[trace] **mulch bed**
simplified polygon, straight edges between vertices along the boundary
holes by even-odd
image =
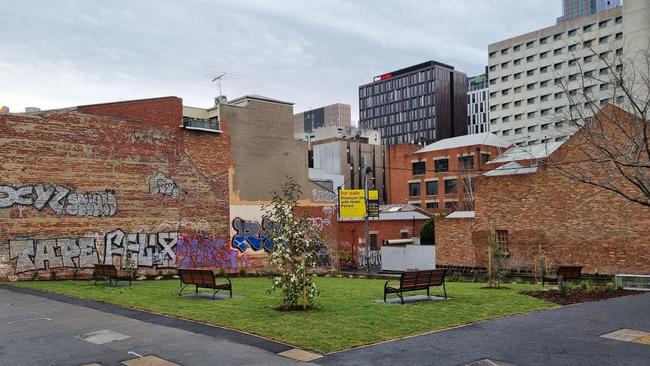
[[[560,291],[555,289],[544,291],[523,291],[519,293],[555,303],[561,305],[565,305],[603,300],[616,297],[641,294],[644,292],[637,291],[618,289],[611,291],[607,291],[599,289],[592,292],[585,291],[581,288],[573,288],[570,293],[565,296]]]

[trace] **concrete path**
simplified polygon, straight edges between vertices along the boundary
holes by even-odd
[[[650,366],[650,344],[628,342],[605,338],[599,336],[624,328],[639,331],[650,332],[650,293],[636,296],[630,296],[510,317],[416,337],[379,344],[329,355],[316,361],[322,365],[481,365],[603,365]],[[498,362],[481,361],[486,359]]]
[[[300,363],[275,354],[292,348],[282,344],[245,334],[162,316],[97,303],[75,300],[79,304],[71,304],[74,300],[59,295],[34,292],[37,296],[30,294],[28,289],[14,289],[0,285],[0,365],[80,365],[98,363],[105,366],[118,365],[123,361],[149,355],[185,366],[194,365],[295,365]],[[126,363],[132,365],[147,364],[144,359],[142,363]]]

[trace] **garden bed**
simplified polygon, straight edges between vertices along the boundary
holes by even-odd
[[[643,292],[630,290],[618,289],[612,290],[596,289],[592,291],[588,291],[581,288],[575,288],[570,290],[567,294],[563,294],[560,290],[556,289],[531,291],[522,291],[519,293],[526,295],[561,305],[566,305],[580,303],[603,300],[622,296],[637,295]]]

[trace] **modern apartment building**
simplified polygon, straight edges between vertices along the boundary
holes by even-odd
[[[563,15],[557,19],[557,23],[589,15],[606,10],[616,7],[621,6],[621,0],[563,0],[562,7],[562,11]]]
[[[575,131],[575,119],[567,119],[567,112],[571,113],[578,108],[587,109],[587,103],[577,105],[575,95],[590,95],[590,100],[595,100],[601,105],[611,102],[624,103],[624,96],[614,94],[612,84],[607,81],[613,70],[618,73],[623,70],[623,45],[643,45],[640,40],[645,39],[646,53],[650,32],[650,2],[639,0],[627,0],[624,7],[617,7],[587,16],[562,22],[555,25],[488,45],[489,107],[490,131],[519,145],[543,143],[563,140]]]
[[[454,67],[432,60],[374,77],[373,82],[359,86],[359,126],[368,129],[380,129],[382,144],[387,145],[406,143],[429,143],[445,138],[467,134],[467,75],[454,69]]]
[[[489,124],[488,111],[489,107],[488,102],[488,96],[489,94],[487,80],[487,74],[483,74],[468,78],[467,114],[468,120],[468,134],[472,134],[489,132]]]
[[[338,103],[314,109],[296,114],[294,114],[294,135],[298,138],[302,138],[302,135],[306,133],[308,134],[314,132],[317,128],[329,126],[351,126],[351,107],[347,104]]]

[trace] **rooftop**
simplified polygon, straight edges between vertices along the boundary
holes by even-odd
[[[512,143],[498,136],[488,132],[485,133],[473,134],[443,139],[428,145],[416,152],[418,153],[442,150],[454,148],[478,145],[486,145],[506,148],[511,146]]]
[[[502,163],[526,160],[533,160],[546,158],[564,143],[564,141],[559,141],[546,144],[538,144],[524,147],[514,146],[492,160],[488,163]]]
[[[290,105],[294,105],[294,103],[280,100],[260,95],[255,94],[251,94],[249,95],[245,95],[228,102],[230,104],[236,104],[245,100],[246,99],[250,99],[267,102],[283,104]]]
[[[497,176],[517,175],[524,174],[532,174],[537,172],[537,166],[523,166],[516,162],[511,162],[499,167],[482,175],[490,177]]]

